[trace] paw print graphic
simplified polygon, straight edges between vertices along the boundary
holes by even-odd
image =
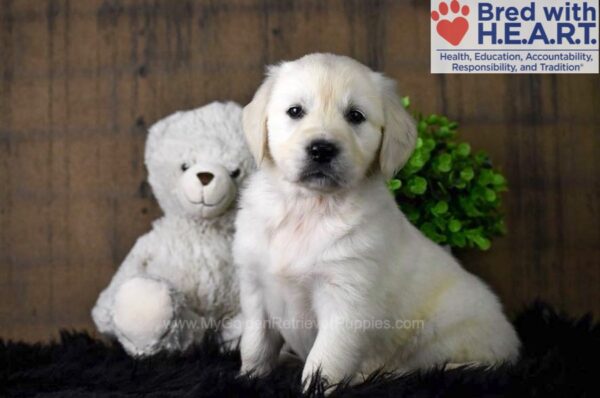
[[[437,22],[436,26],[436,30],[441,37],[454,46],[459,45],[469,28],[468,20],[464,17],[468,16],[470,9],[468,5],[461,6],[458,0],[452,0],[449,7],[443,0],[439,5],[438,10],[432,11],[431,16],[432,20]]]

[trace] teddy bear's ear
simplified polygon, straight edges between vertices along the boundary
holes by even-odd
[[[266,110],[274,83],[274,68],[271,68],[266,79],[264,81],[255,94],[251,102],[244,107],[243,112],[243,127],[245,136],[250,150],[258,165],[262,162],[267,151],[267,114]]]
[[[178,111],[154,123],[148,130],[148,134],[145,149],[145,159],[147,166],[151,158],[152,158],[162,145],[164,137],[167,133],[171,125],[175,123],[185,115],[185,112]]]

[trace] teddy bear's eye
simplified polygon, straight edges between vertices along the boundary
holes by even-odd
[[[182,171],[187,171],[185,170],[189,169],[189,165],[186,163],[182,163],[180,167]]]
[[[235,178],[239,177],[240,173],[240,169],[239,168],[235,170],[230,173],[231,178]]]

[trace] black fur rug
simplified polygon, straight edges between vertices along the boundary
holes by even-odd
[[[264,379],[238,378],[239,356],[236,352],[221,354],[214,339],[209,338],[199,347],[184,355],[170,356],[159,356],[137,361],[128,357],[120,347],[103,343],[84,334],[63,332],[60,343],[45,345],[35,345],[0,341],[0,397],[71,397],[94,396],[130,397],[134,396],[167,397],[183,396],[204,397],[301,396],[300,379],[301,368],[296,365],[283,366]],[[568,397],[584,396],[599,397],[598,381],[594,379],[600,376],[600,329],[589,316],[576,320],[558,314],[546,304],[534,303],[520,314],[514,322],[523,343],[522,359],[515,366],[503,366],[491,370],[475,369],[434,370],[398,377],[382,374],[373,376],[365,383],[351,387],[341,385],[328,396],[369,397],[379,396],[400,397],[478,397],[524,396],[543,397],[555,396]],[[310,395],[321,396],[323,392],[319,386],[313,386]]]

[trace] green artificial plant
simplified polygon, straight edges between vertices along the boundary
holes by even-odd
[[[457,140],[458,123],[448,120],[445,116],[415,114],[418,133],[416,148],[406,164],[388,184],[400,207],[409,220],[427,236],[435,242],[455,248],[473,247],[485,250],[490,248],[492,238],[505,233],[504,218],[500,209],[501,203],[500,193],[507,189],[506,179],[498,170],[494,169],[488,155],[484,152],[473,153],[468,143]],[[405,107],[409,109],[410,101],[406,96],[403,101]]]

